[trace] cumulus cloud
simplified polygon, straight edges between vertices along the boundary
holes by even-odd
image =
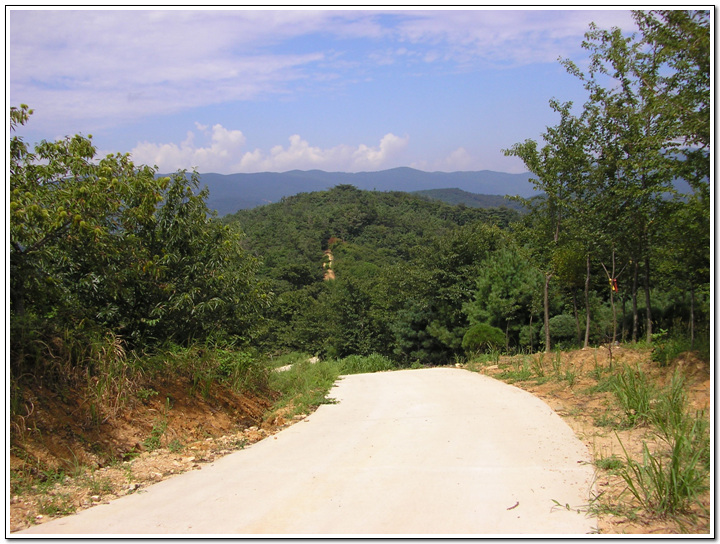
[[[229,130],[219,124],[214,125],[209,133],[206,126],[196,123],[197,127],[205,138],[210,138],[208,145],[196,144],[196,133],[188,131],[185,140],[180,143],[162,143],[141,142],[131,152],[134,161],[139,164],[156,165],[161,172],[175,171],[179,169],[196,169],[200,172],[230,173],[243,172],[278,171],[320,169],[332,171],[347,171],[378,170],[398,165],[392,162],[402,154],[409,142],[409,136],[400,137],[390,133],[383,136],[377,146],[362,144],[355,146],[343,144],[328,148],[314,146],[297,134],[290,136],[288,146],[276,145],[266,152],[260,149],[245,150],[246,136],[239,130]]]
[[[147,142],[140,142],[131,152],[134,161],[139,164],[147,164],[157,166],[161,172],[168,172],[180,169],[197,169],[204,172],[221,172],[230,167],[241,153],[247,139],[240,130],[229,130],[216,123],[209,134],[210,142],[206,147],[196,145],[194,132],[188,131],[186,139],[179,144],[171,143],[159,144]],[[206,126],[195,124],[207,137],[208,133]]]

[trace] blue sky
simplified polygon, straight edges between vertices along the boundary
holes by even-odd
[[[503,156],[502,150],[528,138],[536,139],[557,120],[547,103],[551,98],[583,104],[586,95],[579,81],[565,72],[558,59],[569,58],[582,65],[587,55],[580,45],[591,21],[603,28],[635,29],[630,10],[471,9],[415,10],[220,9],[193,11],[185,9],[142,10],[6,8],[9,33],[7,57],[8,107],[26,103],[35,111],[28,125],[17,132],[29,142],[90,133],[100,153],[129,152],[137,164],[156,165],[162,173],[183,169],[222,173],[319,169],[352,172],[407,166],[429,171],[490,170],[519,173],[526,169],[518,159]]]

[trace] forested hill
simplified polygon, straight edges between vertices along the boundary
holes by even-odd
[[[238,173],[227,175],[205,173],[199,174],[200,186],[209,189],[208,206],[211,210],[216,210],[220,216],[237,211],[279,201],[283,198],[300,193],[327,190],[338,185],[352,185],[362,190],[393,191],[409,192],[436,189],[457,188],[471,193],[487,195],[518,195],[528,198],[535,195],[532,184],[528,182],[530,174],[513,174],[493,171],[443,172],[428,172],[405,167],[373,172],[360,172],[356,173],[294,170],[287,172]]]
[[[383,260],[405,258],[414,247],[426,241],[428,237],[441,235],[459,226],[477,222],[499,225],[503,229],[519,217],[517,211],[506,208],[481,209],[451,205],[443,202],[430,200],[404,192],[364,191],[350,185],[339,185],[330,190],[299,194],[285,198],[281,202],[236,212],[223,218],[223,222],[237,222],[247,237],[247,244],[266,261],[266,266],[274,277],[281,276],[287,265],[296,268],[301,262],[315,269],[316,274],[322,271],[321,266],[322,252],[328,248],[329,240],[335,239],[364,248],[365,252],[382,252]]]
[[[273,303],[265,322],[266,328],[257,341],[274,350],[299,350],[327,355],[342,355],[379,353],[405,360],[444,361],[458,349],[467,325],[462,305],[470,301],[477,276],[487,254],[503,243],[505,227],[520,215],[511,209],[483,209],[455,206],[402,192],[362,191],[350,185],[340,185],[330,190],[296,195],[277,203],[237,212],[223,218],[223,222],[239,224],[246,236],[244,244],[262,260],[259,273],[274,294]],[[335,281],[324,281],[328,265],[333,267]]]
[[[504,196],[473,193],[456,188],[449,189],[433,189],[427,190],[415,191],[412,193],[425,198],[437,200],[454,205],[463,205],[478,208],[498,208],[505,207],[524,212],[525,208],[521,203]]]

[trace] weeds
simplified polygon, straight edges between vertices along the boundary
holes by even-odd
[[[682,353],[691,350],[691,344],[689,339],[685,337],[673,338],[667,338],[663,336],[654,345],[652,352],[652,360],[657,363],[662,367],[669,366]]]
[[[287,370],[283,372],[271,372],[269,379],[270,388],[280,393],[280,398],[271,411],[266,417],[270,418],[281,409],[289,410],[289,415],[295,415],[301,413],[306,413],[312,408],[328,402],[326,395],[340,374],[339,364],[328,361],[322,361],[312,364],[307,359],[294,364]]]
[[[147,402],[150,398],[158,395],[158,392],[151,388],[140,388],[136,394],[138,398],[144,402]]]
[[[185,447],[185,446],[181,441],[177,439],[174,439],[168,443],[167,447],[170,452],[175,453],[179,453],[183,451]]]
[[[97,478],[94,472],[90,476],[85,478],[86,483],[90,492],[90,494],[95,495],[112,494],[115,490],[114,486],[109,478]]]
[[[609,471],[616,471],[620,469],[624,466],[623,460],[613,454],[612,456],[596,459],[595,464],[598,468]]]
[[[514,359],[512,363],[512,369],[506,370],[499,375],[499,379],[507,380],[511,383],[517,381],[524,381],[528,380],[534,375],[530,368],[527,357],[523,355],[522,360]]]
[[[544,353],[540,353],[532,359],[532,365],[531,369],[533,373],[540,378],[545,377],[545,371],[543,363],[544,359]]]
[[[142,443],[143,448],[147,451],[153,451],[160,448],[163,435],[164,435],[168,425],[167,418],[167,413],[170,411],[171,407],[170,399],[166,397],[165,410],[162,416],[154,424],[149,436]]]
[[[709,438],[709,425],[702,412],[691,415],[687,414],[683,379],[678,373],[674,374],[669,385],[661,391],[649,386],[647,381],[635,372],[628,372],[620,376],[636,376],[619,383],[618,396],[622,403],[629,398],[638,400],[638,415],[642,414],[642,420],[651,424],[656,433],[667,446],[668,454],[661,452],[651,453],[646,443],[643,443],[643,458],[641,462],[631,459],[621,441],[627,464],[621,474],[633,496],[649,511],[664,516],[686,512],[690,504],[697,501],[699,495],[709,488],[710,449]]]
[[[664,516],[686,512],[690,503],[696,501],[699,495],[708,488],[708,474],[700,460],[701,452],[693,446],[687,438],[679,435],[672,446],[669,460],[665,461],[659,455],[650,453],[647,444],[643,443],[643,461],[639,462],[632,459],[623,446],[627,465],[620,473],[633,496],[649,511]]]
[[[648,380],[646,376],[639,368],[633,369],[626,365],[621,372],[616,375],[613,385],[613,390],[625,414],[628,423],[633,426],[651,422],[651,417],[652,404],[657,395],[655,386]]]
[[[38,497],[38,510],[40,514],[50,516],[60,516],[74,513],[76,509],[71,503],[69,494],[63,494],[53,495],[50,494]]]
[[[368,356],[352,355],[338,361],[337,364],[340,370],[340,374],[352,374],[377,372],[393,370],[397,369],[397,365],[388,358],[378,354],[372,354]]]
[[[167,419],[162,419],[154,424],[149,436],[145,439],[142,443],[143,448],[147,451],[153,451],[161,447],[161,440],[167,428]]]
[[[567,368],[562,378],[563,380],[567,382],[570,387],[572,387],[575,383],[577,378],[577,374],[576,371],[570,368]]]

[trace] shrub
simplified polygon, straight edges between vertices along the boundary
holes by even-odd
[[[355,355],[349,356],[339,361],[340,374],[348,374],[367,373],[391,370],[398,368],[393,361],[382,355],[375,353],[367,356]]]
[[[499,348],[505,344],[506,338],[503,331],[486,323],[479,323],[471,327],[465,334],[462,341],[462,348],[467,352],[484,352]]]
[[[577,330],[575,318],[573,316],[565,314],[561,314],[553,317],[549,320],[549,326],[551,339],[558,341],[569,340],[576,338],[577,334]]]

